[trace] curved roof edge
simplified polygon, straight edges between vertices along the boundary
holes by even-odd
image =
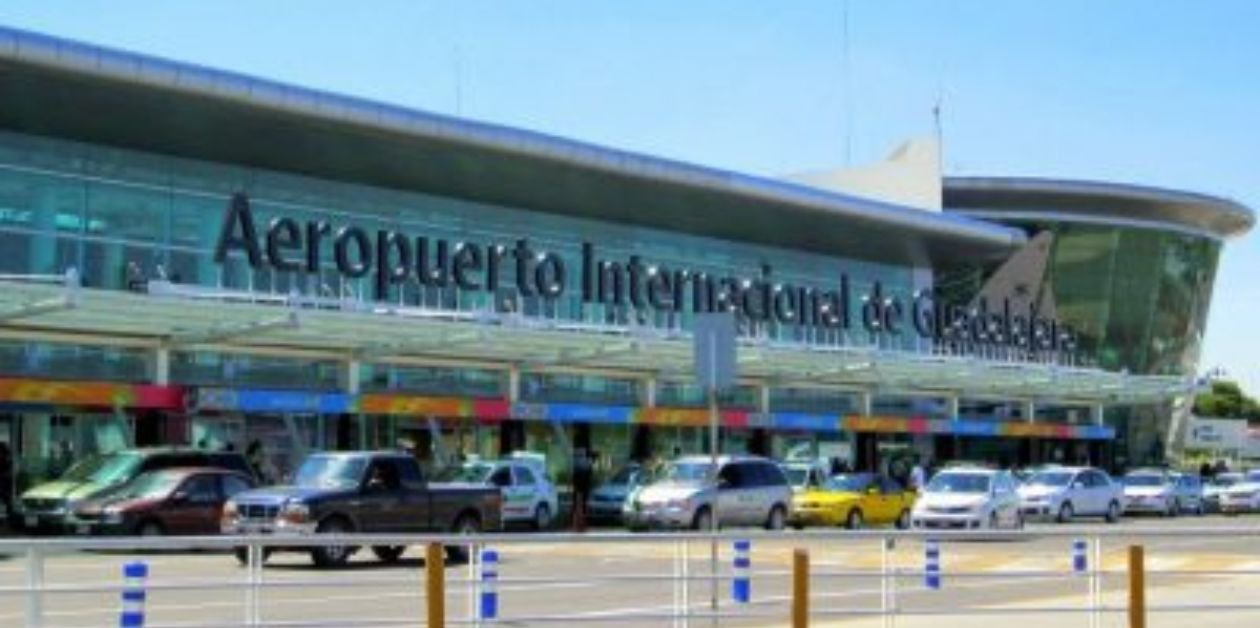
[[[1233,200],[1193,192],[1123,183],[1027,177],[947,177],[944,182],[945,211],[999,220],[1003,215],[1025,218],[1039,215],[1054,219],[1077,218],[1083,221],[1162,227],[1220,239],[1243,235],[1255,225],[1254,210]]]
[[[1025,241],[1023,232],[998,224],[825,191],[786,182],[593,145],[536,132],[456,118],[8,28],[0,26],[0,87],[21,97],[13,105],[0,98],[0,127],[150,150],[192,158],[219,160],[368,184],[451,195],[588,218],[603,218],[706,235],[884,261],[921,261],[1005,254]],[[86,101],[79,111],[92,111],[99,123],[58,106],[68,92]],[[283,150],[277,146],[316,146],[321,150]],[[232,135],[243,148],[215,135]],[[235,135],[225,122],[240,125]]]

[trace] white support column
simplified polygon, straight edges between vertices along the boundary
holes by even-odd
[[[1098,426],[1103,426],[1105,423],[1104,413],[1105,407],[1101,404],[1095,404],[1090,407],[1091,424]]]
[[[513,365],[509,368],[508,375],[508,399],[510,403],[518,403],[520,399],[520,390],[521,374],[519,365]]]
[[[864,417],[870,417],[873,413],[873,394],[869,391],[862,391],[858,393],[858,402],[860,415]]]
[[[758,387],[759,401],[759,407],[760,413],[764,416],[769,415],[771,410],[771,402],[770,386],[763,384]]]
[[[644,408],[655,408],[657,404],[657,379],[654,377],[649,377],[644,379],[642,383],[643,387],[642,394],[642,404]]]
[[[960,397],[956,396],[950,396],[946,398],[946,410],[949,420],[954,421],[959,420],[960,408]]]
[[[1035,422],[1035,417],[1036,407],[1034,401],[1030,400],[1027,400],[1022,404],[1024,421],[1028,423],[1032,423]]]
[[[341,389],[347,394],[353,395],[360,393],[361,373],[361,361],[352,359],[343,363],[343,367],[341,373]]]
[[[157,385],[164,386],[169,385],[170,381],[170,349],[166,346],[161,346],[157,348],[153,357],[153,383]]]

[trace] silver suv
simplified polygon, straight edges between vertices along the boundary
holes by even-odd
[[[720,456],[717,460],[717,472],[713,474],[711,459],[706,456],[687,456],[674,461],[656,481],[640,490],[624,507],[623,519],[630,528],[689,528],[701,530],[710,528],[715,512],[720,526],[755,525],[774,530],[782,529],[788,517],[792,501],[792,490],[780,467],[772,460],[751,456]]]

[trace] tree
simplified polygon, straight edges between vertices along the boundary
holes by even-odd
[[[1194,413],[1199,416],[1225,418],[1260,419],[1260,403],[1245,394],[1236,382],[1221,380],[1211,382],[1211,390],[1197,396],[1194,405]]]

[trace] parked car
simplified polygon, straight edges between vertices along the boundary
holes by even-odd
[[[312,454],[305,459],[297,471],[292,485],[256,489],[237,494],[225,504],[221,529],[225,534],[298,537],[320,534],[449,532],[467,534],[499,529],[502,496],[497,488],[427,482],[416,459],[406,453],[361,451]],[[359,548],[343,546],[286,547],[285,550],[309,552],[315,565],[323,567],[343,565]],[[382,562],[396,562],[406,549],[400,546],[373,546],[372,551]],[[467,557],[462,546],[446,547],[448,556],[458,559]],[[236,550],[237,559],[244,562],[247,556],[243,549]]]
[[[1221,513],[1232,514],[1260,512],[1260,470],[1252,470],[1241,476],[1239,481],[1230,486],[1220,494],[1219,506]]]
[[[167,469],[145,473],[124,485],[100,497],[84,501],[76,507],[69,521],[71,527],[78,535],[129,535],[148,536],[173,535],[210,535],[219,533],[223,507],[228,499],[255,486],[254,478],[238,471],[206,467]]]
[[[827,526],[844,526],[850,529],[859,529],[868,524],[884,525],[891,524],[903,529],[910,526],[912,508],[917,496],[917,491],[909,490],[890,478],[871,473],[839,474],[825,480],[822,486],[808,489],[794,495],[790,523],[797,528],[814,525]]]
[[[630,463],[616,471],[612,476],[593,491],[587,502],[587,520],[596,523],[621,523],[622,514],[628,498],[639,489],[650,482],[651,474],[645,467],[637,463]]]
[[[782,529],[789,517],[792,500],[792,490],[780,467],[771,460],[753,456],[720,456],[715,470],[708,456],[687,456],[672,462],[659,479],[639,491],[623,510],[623,518],[631,529],[654,528],[689,528],[701,530],[710,528],[716,514],[717,523],[723,526],[756,525],[775,530]]]
[[[495,461],[477,461],[465,463],[457,472],[443,478],[455,483],[482,485],[499,489],[502,497],[502,518],[504,523],[526,523],[539,530],[549,528],[559,509],[559,500],[556,486],[546,477],[544,466],[526,458]]]
[[[1230,488],[1244,481],[1245,474],[1236,472],[1225,472],[1216,475],[1204,483],[1204,493],[1203,497],[1206,510],[1210,512],[1220,512],[1222,495]]]
[[[1017,491],[1017,482],[1009,472],[991,469],[959,467],[943,470],[934,476],[921,493],[911,512],[912,525],[917,528],[1023,528],[1024,520]]]
[[[1101,516],[1109,523],[1117,523],[1123,511],[1124,488],[1103,471],[1088,467],[1057,467],[1040,471],[1027,479],[1018,489],[1023,515],[1027,518],[1052,518],[1061,523],[1069,522],[1077,516]]]
[[[28,532],[68,532],[67,522],[75,508],[83,501],[99,497],[147,472],[178,467],[211,467],[234,470],[254,479],[254,473],[243,454],[232,452],[209,452],[200,450],[177,448],[144,448],[124,450],[107,454],[90,456],[73,465],[57,480],[38,485],[24,492],[19,499],[20,516],[15,520]]]
[[[1159,469],[1144,469],[1128,473],[1123,478],[1126,514],[1133,513],[1152,513],[1170,517],[1177,516],[1183,512],[1196,512],[1200,514],[1204,513],[1204,505],[1202,487],[1198,477]]]
[[[828,478],[828,468],[818,461],[791,461],[780,464],[794,492],[798,493],[821,487]]]

